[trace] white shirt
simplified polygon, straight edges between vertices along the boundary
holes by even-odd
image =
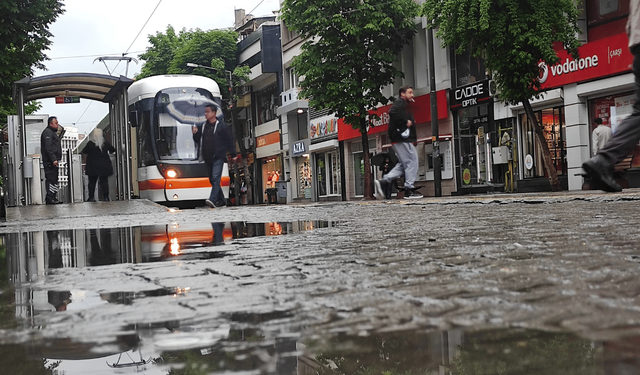
[[[593,155],[597,154],[598,150],[602,149],[609,139],[612,133],[610,128],[604,125],[600,125],[595,129],[593,130],[592,135],[592,149]]]

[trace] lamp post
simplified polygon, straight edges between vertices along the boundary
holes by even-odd
[[[240,197],[240,189],[238,167],[236,160],[233,167],[235,178],[234,185],[235,205],[239,205]],[[229,110],[232,112],[231,106],[232,102],[232,72],[225,69],[224,72],[227,76],[228,83],[229,97]],[[186,63],[187,67],[196,68],[202,68],[215,71],[220,71],[219,69],[190,62]],[[234,139],[238,137],[237,133],[233,114],[231,113],[230,119],[232,131]],[[242,157],[244,158],[244,154]]]

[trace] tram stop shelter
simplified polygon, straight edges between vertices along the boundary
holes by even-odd
[[[24,104],[30,101],[47,98],[64,97],[71,98],[75,97],[109,103],[109,117],[112,133],[111,143],[116,149],[116,163],[114,170],[116,181],[116,200],[131,200],[130,134],[127,105],[128,101],[127,90],[134,80],[123,76],[118,77],[91,73],[64,73],[36,77],[27,77],[15,82],[13,88],[13,100],[17,107],[17,120],[9,123],[7,131],[8,135],[8,147],[3,147],[3,159],[4,195],[5,205],[9,207],[41,204],[40,154],[32,153],[35,143],[39,150],[40,134],[27,128],[28,121],[25,115]],[[82,200],[81,158],[69,151],[63,158],[67,161],[70,195],[70,203]]]

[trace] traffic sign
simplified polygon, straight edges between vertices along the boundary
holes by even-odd
[[[75,103],[80,103],[80,97],[74,96],[56,96],[55,99],[56,104]]]

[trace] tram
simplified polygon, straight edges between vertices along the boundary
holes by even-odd
[[[165,204],[188,202],[208,199],[211,187],[205,163],[198,158],[199,144],[193,140],[192,126],[204,122],[204,105],[215,103],[220,110],[222,101],[219,87],[215,81],[206,77],[191,75],[162,75],[143,78],[133,83],[128,90],[128,106],[131,129],[132,178],[134,187],[139,189],[138,197]],[[221,184],[224,195],[228,200],[230,182],[228,166],[225,162]]]

